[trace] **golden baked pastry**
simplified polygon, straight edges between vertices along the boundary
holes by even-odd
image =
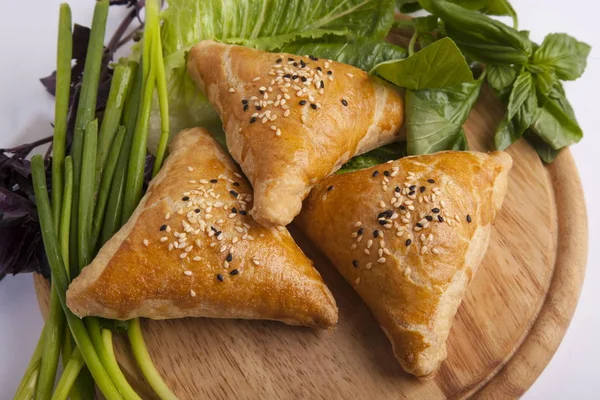
[[[330,176],[316,186],[305,201],[302,211],[296,221],[307,236],[327,257],[364,300],[392,343],[394,354],[404,369],[420,378],[432,377],[446,357],[446,342],[453,318],[462,300],[463,296],[487,249],[492,224],[502,204],[507,188],[507,176],[513,161],[507,153],[443,152],[438,154],[409,157],[352,173]]]
[[[285,228],[264,228],[246,214],[253,204],[251,188],[231,159],[205,130],[197,128],[181,132],[172,142],[169,156],[160,172],[153,180],[133,215],[118,233],[106,243],[97,256],[71,284],[67,293],[67,305],[78,316],[95,316],[124,320],[136,317],[159,319],[198,316],[218,318],[264,319],[281,321],[288,324],[324,328],[333,326],[337,321],[337,308],[333,297],[310,261],[297,246]]]
[[[189,53],[188,71],[220,114],[226,134],[227,147],[254,187],[255,201],[252,214],[257,221],[265,226],[286,225],[300,212],[302,202],[314,184],[335,171],[352,156],[400,139],[400,128],[403,121],[403,101],[400,92],[378,79],[355,67],[318,58],[260,51],[240,46],[228,45],[206,40],[194,46]]]

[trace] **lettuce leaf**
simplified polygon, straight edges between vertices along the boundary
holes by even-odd
[[[212,39],[239,44],[269,51],[284,47],[289,42],[318,39],[325,37],[335,37],[344,42],[353,38],[383,39],[393,23],[394,0],[345,0],[341,1],[325,0],[314,1],[292,0],[285,2],[269,0],[168,0],[168,7],[162,14],[161,36],[165,61],[165,71],[168,84],[170,129],[171,136],[183,129],[200,125],[208,128],[220,142],[224,144],[224,136],[218,115],[206,98],[197,88],[187,73],[185,59],[187,50],[196,43],[205,39]],[[149,149],[154,152],[160,135],[160,120],[158,114],[158,105],[155,100],[150,126]]]

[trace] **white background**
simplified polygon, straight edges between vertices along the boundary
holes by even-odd
[[[585,282],[577,310],[563,342],[545,371],[523,398],[528,399],[600,399],[600,250],[600,124],[600,12],[600,4],[595,0],[511,0],[520,17],[520,28],[530,30],[533,39],[540,43],[547,32],[566,32],[592,45],[587,71],[581,79],[566,84],[567,93],[585,133],[583,141],[572,148],[582,179],[588,208],[589,224],[589,257]],[[0,14],[0,147],[9,147],[52,134],[50,123],[53,118],[53,101],[37,80],[54,69],[59,0],[6,1]],[[0,400],[8,399],[12,397],[36,343],[42,327],[42,321],[35,298],[31,276],[6,277],[0,284]],[[89,26],[92,16],[93,0],[70,0],[74,21]],[[107,32],[113,32],[123,12],[113,8]]]

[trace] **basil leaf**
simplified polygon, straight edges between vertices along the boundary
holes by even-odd
[[[506,115],[505,115],[496,130],[494,139],[495,143],[495,148],[498,150],[504,150],[509,147],[516,141],[521,137],[522,133],[518,133],[514,121],[508,120]]]
[[[426,9],[443,20],[445,24],[446,32],[467,55],[479,61],[502,64],[523,64],[528,60],[533,51],[533,43],[526,37],[516,30],[479,12],[470,10],[443,0],[427,0],[420,2]]]
[[[517,114],[517,112],[526,101],[536,96],[535,91],[535,87],[531,73],[527,71],[523,71],[517,78],[515,82],[509,98],[507,119],[510,120]]]
[[[541,71],[535,74],[534,73],[535,83],[537,88],[540,93],[545,96],[549,94],[556,83],[559,83],[555,73],[550,68],[546,68]]]
[[[548,98],[542,107],[538,116],[532,126],[532,130],[554,149],[558,150],[566,146],[579,142],[584,135],[573,115],[568,115],[572,113],[572,109],[566,98],[559,99]],[[565,102],[568,106],[561,104]]]
[[[448,38],[443,38],[409,57],[401,60],[395,60],[382,63],[373,68],[370,73],[374,73],[398,86],[413,90],[440,88],[453,86],[461,83],[473,81],[472,73],[464,57],[453,41]]]
[[[341,167],[342,168],[336,172],[341,174],[367,168],[384,163],[391,160],[395,160],[406,156],[406,143],[402,142],[396,142],[375,149],[362,155],[356,156],[351,159]]]
[[[346,63],[367,71],[384,61],[402,59],[407,56],[407,51],[400,47],[383,41],[370,39],[361,39],[352,43],[344,42],[318,42],[294,43],[283,46],[279,51],[295,54],[304,55],[310,54],[322,58],[335,60],[339,62]]]
[[[586,68],[587,58],[590,52],[591,47],[585,43],[577,41],[576,39],[566,34],[560,33],[556,33],[547,35],[542,44],[536,51],[533,56],[533,61],[534,65],[549,66],[553,68],[559,78],[563,80],[574,80],[580,77]]]
[[[415,24],[415,28],[417,32],[422,33],[429,32],[437,29],[438,25],[438,17],[431,15],[429,16],[412,18]]]
[[[541,137],[531,130],[528,130],[524,136],[528,142],[532,145],[538,154],[542,161],[548,164],[552,163],[556,158],[560,152],[560,150],[556,150],[554,149],[546,143],[544,141]]]
[[[407,141],[407,149],[409,154],[423,154],[446,150],[466,150],[468,146],[462,126],[466,120],[479,95],[482,83],[482,78],[476,81],[465,83],[448,88],[433,90],[407,91],[405,101]]]
[[[492,64],[487,67],[487,81],[491,87],[499,91],[501,91],[506,88],[513,84],[516,78],[517,73],[514,67],[507,65],[496,65]]]

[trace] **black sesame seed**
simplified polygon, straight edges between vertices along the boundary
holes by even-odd
[[[249,107],[248,103],[247,105],[246,103],[243,107],[243,111],[247,111]]]
[[[238,197],[238,193],[234,190],[230,190],[229,192],[232,196],[236,198]]]
[[[342,99],[341,102],[343,105],[344,106],[348,106],[348,102],[344,99]]]
[[[385,176],[388,177],[390,176],[390,172],[387,170],[385,170],[384,173]]]
[[[411,246],[409,245],[412,243],[411,239],[407,239],[405,242],[406,247],[407,246]]]
[[[263,94],[267,91],[263,90],[259,90],[260,95],[261,94]]]
[[[220,274],[217,274],[217,279],[222,282],[224,281],[224,277]]]
[[[440,211],[440,209],[436,207],[437,208],[433,208],[431,211],[434,213],[439,213]]]
[[[243,103],[241,104],[248,104],[248,100],[244,99],[240,101]]]
[[[426,216],[425,217],[426,220],[431,222],[433,219],[433,217],[428,215]]]
[[[307,80],[307,78],[303,76],[300,78],[302,82],[306,82]]]
[[[472,222],[472,219],[470,215],[467,215],[466,218],[467,222],[470,223]]]
[[[163,225],[160,227],[160,231],[165,231],[167,229],[167,225]]]
[[[419,189],[422,194],[426,189],[426,187],[425,186],[421,186]]]
[[[282,61],[281,57],[280,59],[279,57],[276,61],[276,63],[281,63]]]
[[[230,253],[229,253],[226,258],[227,263],[228,262],[231,262],[233,259],[233,255]]]
[[[215,233],[219,231],[213,226],[211,226],[211,231],[212,229]]]
[[[215,232],[215,236],[219,236],[222,232],[217,230]]]
[[[404,205],[400,205],[399,208],[402,210],[406,210],[406,207]]]
[[[332,75],[333,72],[330,70],[328,72],[327,70],[327,75]]]
[[[238,212],[242,215],[247,215],[247,212],[245,210],[241,210]]]
[[[379,236],[379,230],[374,230],[373,233],[373,237],[376,238]]]
[[[332,185],[328,187],[327,190],[328,191],[330,191],[335,187]]]
[[[409,191],[410,190],[412,191],[416,189],[416,185],[412,185],[409,187]]]
[[[363,235],[364,231],[364,227],[363,229],[362,227],[358,229],[357,234],[360,235],[358,236]]]
[[[301,68],[303,68],[307,65],[306,64],[303,60],[300,60]]]
[[[352,265],[356,268],[358,268],[358,261],[356,260],[352,260]]]
[[[256,110],[260,111],[261,109],[262,111],[262,107],[260,106],[256,106],[256,108],[255,106]]]
[[[193,211],[198,214],[198,212],[199,214],[201,210],[198,208]]]
[[[316,71],[322,71],[322,69],[319,65],[316,69],[318,70]]]
[[[298,75],[294,75],[296,74],[292,75],[292,79],[294,80],[298,79]]]
[[[379,219],[384,217],[386,218],[390,218],[393,214],[393,210],[390,209],[379,213],[377,217]]]
[[[240,182],[234,182],[232,183],[234,187],[235,185],[236,187],[241,185],[238,183]]]
[[[416,226],[420,228],[421,228],[424,226],[420,223],[416,223]]]
[[[182,196],[182,201],[189,201],[190,198],[188,196],[184,196],[183,198]]]
[[[294,58],[289,57],[288,60],[289,61],[294,61]]]
[[[298,103],[302,106],[303,106],[307,104],[307,101],[306,100],[302,100]]]
[[[439,222],[443,222],[444,221],[441,215],[438,215],[437,217]]]
[[[378,221],[379,225],[383,225],[382,226],[387,224],[389,222],[386,220],[380,220]]]
[[[314,56],[310,55],[309,58],[314,61],[318,61],[318,58]],[[320,67],[317,68],[320,69]]]
[[[427,180],[428,183],[433,183],[431,184],[435,183],[435,180],[431,179],[430,179]]]
[[[284,74],[283,77],[286,78],[290,78],[293,76],[290,74]]]
[[[409,192],[408,195],[410,196],[415,194],[416,193],[415,190],[413,190]]]
[[[230,271],[230,275],[233,275],[234,276],[239,274],[239,270],[237,269],[233,269],[235,270]]]
[[[292,65],[295,67],[298,67],[298,63],[296,62],[295,61]]]
[[[395,190],[395,192],[399,193],[401,192],[401,188],[398,186],[396,186],[394,190]]]
[[[316,110],[317,109],[317,105],[313,103],[309,106],[313,109]]]
[[[324,88],[325,86],[324,81],[320,81],[320,88]]]
[[[251,124],[255,122],[256,122],[257,119],[254,117],[253,116],[250,120],[250,122]]]
[[[212,183],[216,183],[219,181],[216,179],[211,179],[210,182]]]
[[[234,206],[231,211],[233,212],[231,213],[237,213],[238,212],[236,208]]]
[[[372,177],[377,177],[379,175],[379,171],[375,170],[377,171],[375,171],[372,173]]]

